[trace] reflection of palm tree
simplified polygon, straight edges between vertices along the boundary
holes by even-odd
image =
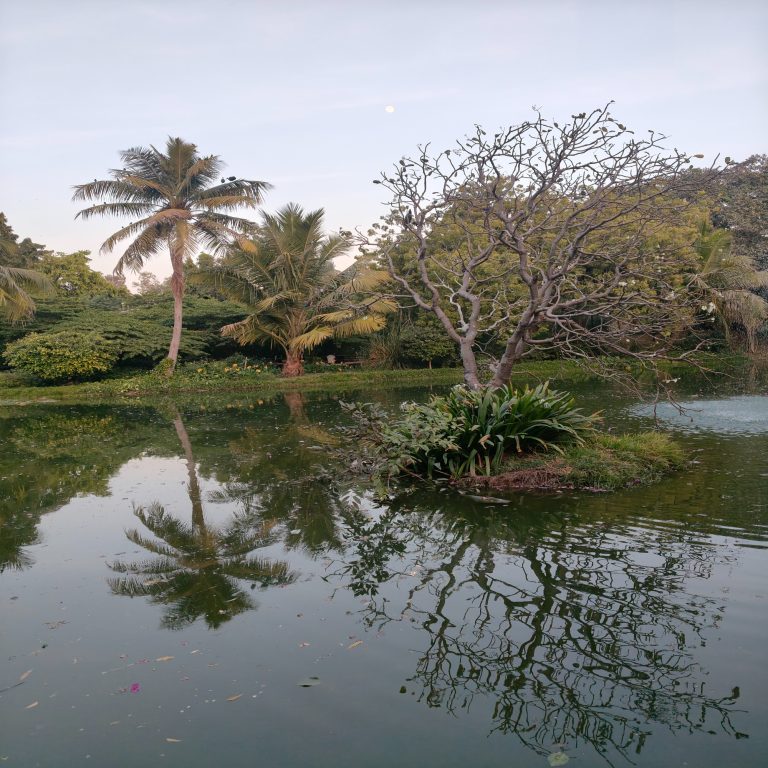
[[[230,443],[230,451],[240,459],[237,477],[223,483],[223,488],[208,495],[209,500],[218,503],[235,503],[241,508],[244,519],[258,521],[266,518],[281,525],[284,535],[283,545],[289,549],[301,548],[314,555],[333,549],[340,549],[342,544],[338,528],[338,517],[342,507],[337,493],[323,468],[323,462],[328,450],[337,445],[338,439],[321,425],[312,423],[305,409],[306,402],[301,392],[288,392],[282,396],[290,414],[288,422],[281,425],[280,445],[275,445],[272,434],[264,429],[246,428],[238,439]],[[302,475],[296,476],[297,465],[305,470]]]
[[[208,627],[215,628],[239,614],[256,606],[238,584],[239,580],[250,581],[252,590],[256,586],[283,585],[293,582],[296,577],[286,563],[248,556],[254,550],[272,543],[272,522],[261,522],[258,526],[238,515],[225,528],[212,528],[206,524],[192,446],[180,413],[175,411],[174,426],[185,453],[189,481],[188,492],[192,508],[191,526],[167,514],[161,504],[153,503],[148,509],[138,508],[133,513],[157,539],[148,538],[135,529],[125,532],[130,541],[157,556],[153,559],[128,563],[118,561],[110,564],[113,571],[130,575],[108,580],[114,594],[151,597],[152,602],[169,604],[174,607],[164,617],[163,626],[176,630],[203,616]]]
[[[230,525],[222,529],[208,527],[200,514],[191,525],[181,522],[167,513],[161,505],[154,503],[147,509],[139,508],[133,513],[156,538],[149,538],[136,529],[125,532],[130,541],[157,556],[152,559],[130,563],[114,562],[110,566],[114,571],[131,575],[108,580],[114,594],[151,597],[152,602],[172,605],[172,610],[165,615],[163,626],[177,630],[203,616],[209,627],[214,628],[238,614],[255,607],[249,596],[239,587],[238,580],[251,581],[252,587],[289,584],[296,579],[286,563],[248,556],[253,550],[271,543],[268,527],[254,530],[240,518],[235,517]]]

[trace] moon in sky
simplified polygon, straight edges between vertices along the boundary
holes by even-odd
[[[392,105],[388,105],[384,107],[386,113],[394,113],[395,111],[395,107]]]

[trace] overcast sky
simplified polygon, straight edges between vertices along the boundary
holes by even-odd
[[[477,123],[493,129],[529,118],[533,104],[554,120],[615,100],[614,115],[635,130],[655,129],[670,135],[670,145],[711,158],[718,153],[739,159],[768,149],[768,3],[745,0],[652,1],[544,0],[420,0],[400,1],[182,0],[0,0],[0,207],[17,233],[59,251],[92,250],[96,268],[109,273],[118,255],[98,256],[99,243],[118,226],[119,221],[73,221],[77,208],[70,200],[72,185],[103,177],[119,164],[118,151],[135,145],[163,145],[169,134],[196,143],[203,154],[220,154],[230,174],[274,183],[264,205],[270,211],[292,200],[309,209],[325,207],[329,229],[367,226],[383,212],[380,187],[370,184],[377,174],[425,141],[443,149]],[[168,259],[158,256],[146,267],[162,277],[169,273]]]

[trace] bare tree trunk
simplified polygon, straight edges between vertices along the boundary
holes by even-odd
[[[489,385],[492,388],[497,389],[509,383],[513,367],[522,357],[525,347],[523,340],[516,333],[508,343],[496,369]]]
[[[286,350],[286,359],[282,368],[282,375],[286,377],[294,377],[302,375],[304,372],[303,362],[301,353],[290,350]]]
[[[464,382],[467,387],[472,390],[477,390],[481,388],[478,372],[477,362],[473,347],[473,341],[463,338],[460,345],[460,350],[464,374]]]
[[[168,355],[169,365],[166,374],[171,377],[176,365],[181,339],[183,312],[184,278],[183,265],[183,247],[175,241],[171,248],[171,258],[173,271],[171,281],[171,285],[174,301],[174,319],[172,335]]]

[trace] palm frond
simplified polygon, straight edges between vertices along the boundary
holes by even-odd
[[[54,286],[47,276],[33,270],[0,265],[0,309],[10,322],[15,323],[23,321],[31,317],[35,310],[35,303],[28,291],[38,291],[42,293],[49,293],[54,290]]]
[[[153,191],[139,188],[124,182],[119,177],[111,180],[95,180],[89,183],[74,186],[73,200],[80,201],[105,200],[109,202],[131,202],[151,204],[156,201],[157,196]]]
[[[309,351],[334,335],[334,328],[329,325],[321,325],[310,329],[292,339],[289,345],[291,349],[300,352],[304,352]]]
[[[167,241],[167,233],[157,227],[150,227],[142,231],[138,236],[128,247],[118,261],[114,270],[115,274],[122,275],[126,268],[132,271],[140,271],[146,259],[156,254]]]
[[[340,338],[357,335],[367,335],[382,330],[386,325],[386,319],[383,315],[377,314],[367,314],[339,324],[334,327],[334,336]]]
[[[265,192],[272,188],[272,184],[262,181],[239,179],[228,181],[199,192],[195,196],[195,200],[204,208],[219,207],[210,201],[220,198],[228,198],[252,201],[248,204],[261,204]]]
[[[153,205],[149,203],[139,202],[106,202],[82,210],[77,213],[75,218],[89,219],[95,216],[105,216],[109,215],[120,216],[143,216],[154,209]]]

